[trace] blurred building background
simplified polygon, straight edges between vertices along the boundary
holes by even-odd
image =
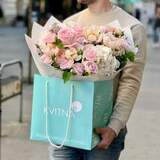
[[[0,70],[3,63],[7,63],[13,60],[17,59],[22,62],[23,66],[23,110],[19,110],[19,96],[10,99],[2,103],[2,131],[0,152],[0,159],[5,160],[32,160],[47,159],[47,144],[36,142],[30,142],[29,137],[32,100],[32,80],[33,76],[37,71],[30,55],[24,39],[24,34],[30,32],[33,21],[37,21],[42,24],[52,15],[56,16],[58,19],[62,20],[72,14],[85,8],[85,6],[77,4],[77,0],[0,0]],[[160,120],[159,116],[160,114],[160,103],[159,99],[160,95],[160,73],[160,53],[159,55],[160,43],[159,39],[160,33],[160,26],[156,25],[160,18],[160,12],[158,8],[160,8],[160,0],[113,0],[113,2],[121,7],[141,21],[145,26],[148,37],[148,57],[144,75],[144,80],[142,84],[141,90],[133,112],[128,124],[129,132],[127,138],[126,146],[127,148],[121,156],[121,160],[159,160],[160,154],[160,126],[159,128]],[[13,75],[18,74],[19,70],[16,66],[4,70],[2,75],[0,71],[0,79],[4,77],[10,77]],[[17,91],[20,89],[19,80],[16,84],[13,80],[13,84],[8,87],[3,87],[6,94],[14,87]],[[23,122],[19,123],[18,120],[19,113],[23,113],[22,118]],[[3,84],[8,84],[6,80]],[[0,97],[2,96],[0,92]],[[13,77],[9,82],[13,79]]]

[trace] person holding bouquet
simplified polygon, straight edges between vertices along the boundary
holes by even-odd
[[[101,141],[95,148],[90,151],[86,150],[73,148],[64,146],[60,149],[55,148],[52,146],[49,147],[49,159],[52,160],[118,160],[120,156],[121,152],[124,148],[125,137],[127,132],[126,125],[129,118],[140,88],[141,83],[145,64],[146,54],[146,37],[145,30],[142,24],[136,19],[117,6],[113,5],[109,0],[78,0],[79,3],[86,4],[88,5],[88,8],[68,18],[63,22],[68,25],[71,21],[79,25],[84,26],[97,25],[104,26],[109,23],[115,20],[118,20],[123,28],[130,26],[133,36],[135,44],[137,44],[138,48],[138,52],[135,59],[134,63],[130,62],[126,64],[122,71],[116,77],[114,81],[114,105],[113,112],[108,124],[105,128],[96,128],[95,130],[97,134],[101,137]],[[91,32],[87,34],[92,39],[96,38],[96,34]]]

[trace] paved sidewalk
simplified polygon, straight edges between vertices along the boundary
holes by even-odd
[[[121,160],[159,160],[160,154],[160,126],[159,128],[160,120],[160,89],[160,73],[160,58],[159,49],[153,49],[149,43],[149,53],[147,63],[145,70],[144,80],[142,84],[141,90],[135,106],[128,124],[128,133],[126,141],[126,149],[121,156]],[[2,151],[1,158],[3,160],[47,160],[47,144],[35,142],[31,142],[29,139],[30,122],[31,112],[32,86],[25,84],[24,89],[24,123],[20,124],[17,122],[19,105],[18,102],[18,97],[3,103],[3,137],[1,138],[2,148],[1,153]],[[23,35],[24,29],[3,28],[2,31],[0,27],[0,35],[4,34],[0,38],[0,59],[20,57],[24,63],[25,69],[25,75],[27,75],[27,54],[28,52],[24,42]],[[5,45],[1,45],[3,41],[5,41]]]

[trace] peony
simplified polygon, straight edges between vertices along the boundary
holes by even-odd
[[[87,41],[84,34],[84,30],[83,27],[77,26],[76,27],[75,25],[74,30],[76,33],[76,42],[82,44],[87,43]]]
[[[84,61],[83,64],[85,69],[85,73],[86,72],[90,74],[96,74],[98,70],[97,64],[94,62],[88,61]]]
[[[75,26],[74,28],[73,26],[73,29],[75,32],[77,39],[79,37],[83,37],[84,36],[83,33],[83,28],[79,26]]]
[[[43,63],[47,64],[51,64],[52,62],[52,58],[49,56],[45,54],[44,54],[39,58],[41,59]]]
[[[73,66],[73,72],[77,74],[78,75],[83,75],[84,71],[84,69],[85,69],[83,64],[81,63],[75,63]]]
[[[55,42],[56,38],[56,34],[51,32],[49,32],[43,39],[42,41],[45,43],[51,43]]]
[[[71,59],[63,58],[59,60],[59,63],[60,67],[62,70],[71,69],[74,63],[73,59]]]
[[[61,28],[58,33],[58,38],[66,45],[71,45],[75,43],[76,41],[76,33],[73,28],[63,27],[65,28]]]
[[[94,47],[88,47],[84,52],[84,58],[89,61],[93,61],[92,62],[96,61],[96,49],[95,51]]]
[[[79,48],[83,48],[83,46],[86,42],[87,44],[87,40],[86,40],[84,35],[83,32],[83,28],[79,26],[75,26],[74,28],[73,26],[73,29],[75,33],[74,32],[75,36],[74,39],[75,39],[74,43],[73,43],[69,45],[65,45],[65,46],[71,48],[69,47]]]

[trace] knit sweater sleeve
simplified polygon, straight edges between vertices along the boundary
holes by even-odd
[[[143,75],[144,68],[145,64],[146,56],[146,41],[147,43],[146,37],[145,30],[142,24],[138,24],[132,27],[132,31],[135,43],[138,44],[139,48],[139,51],[136,57],[136,58],[135,62],[131,63],[131,62],[126,65],[121,75],[119,82],[119,86],[118,88],[116,102],[114,108],[113,113],[111,117],[110,122],[108,126],[113,129],[116,133],[118,136],[119,131],[123,128],[124,128],[129,118],[131,112],[135,103],[140,87]]]

